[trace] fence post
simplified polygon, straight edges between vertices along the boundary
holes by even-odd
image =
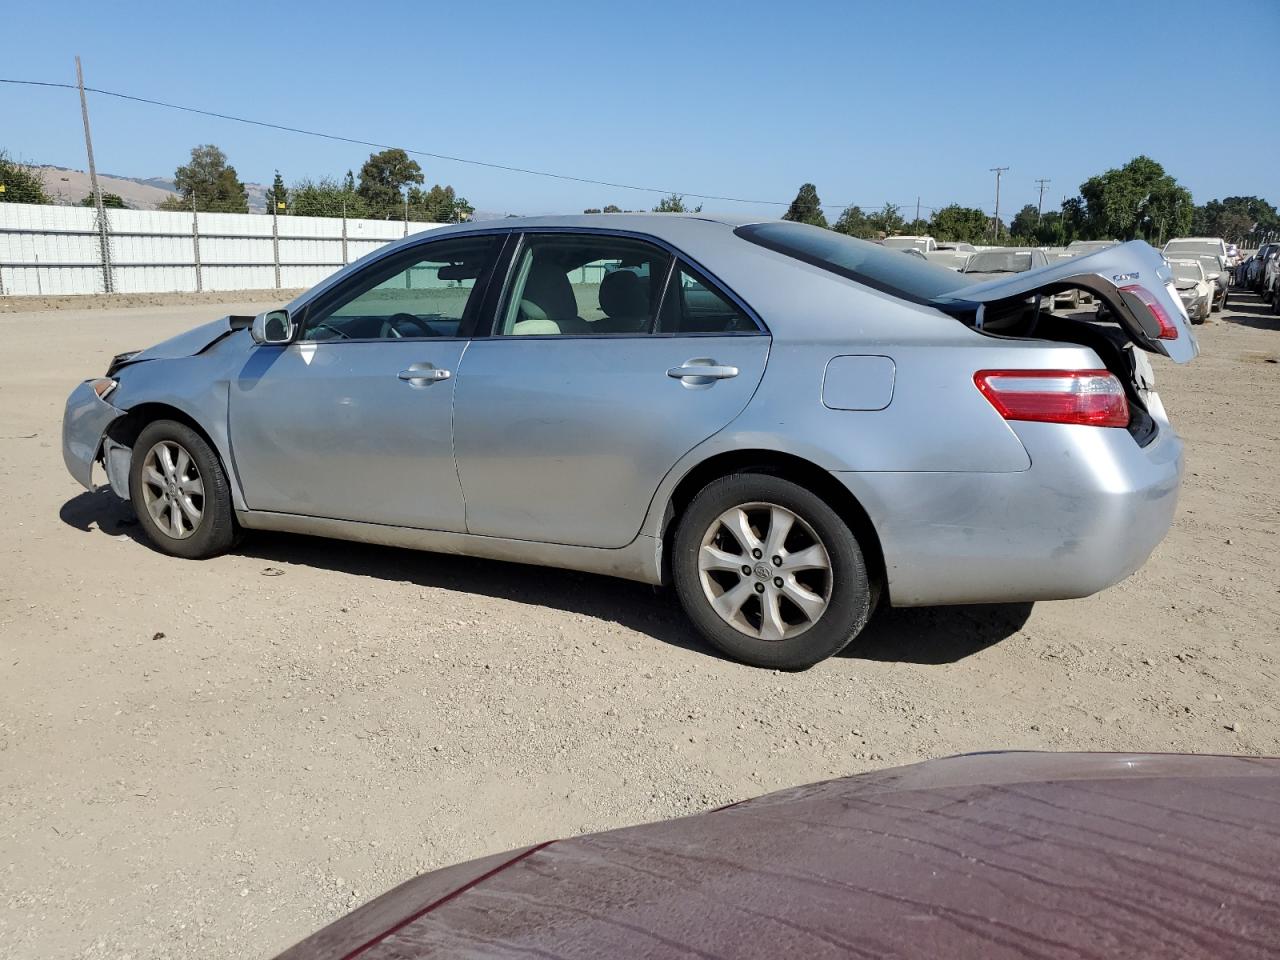
[[[280,290],[281,284],[281,273],[279,253],[278,209],[273,201],[272,218],[273,259],[275,288]]]
[[[198,226],[198,213],[196,207],[196,200],[193,192],[192,205],[193,220],[192,225],[194,258],[196,289],[197,292],[202,292],[203,288],[202,281],[202,275],[200,251],[200,242]]]
[[[348,246],[347,214],[345,199],[342,204],[342,230],[341,234],[342,244],[342,257],[344,266],[349,265]]]
[[[407,237],[408,233],[408,197],[406,192],[404,199],[404,225],[403,236]]]

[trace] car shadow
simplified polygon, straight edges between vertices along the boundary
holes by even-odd
[[[1228,311],[1222,315],[1222,321],[1259,329],[1280,330],[1280,315],[1273,314],[1271,304],[1265,302],[1250,293],[1247,300],[1235,299],[1228,305]],[[1237,299],[1246,295],[1236,294]]]
[[[964,605],[912,608],[881,607],[858,638],[840,656],[877,661],[937,665],[956,663],[1016,634],[1030,618],[1034,603]]]
[[[441,554],[282,533],[255,531],[242,542],[235,553],[273,564],[297,565],[379,580],[398,581],[524,603],[614,623],[675,647],[715,657],[721,656],[701,639],[681,611],[673,590],[599,575],[454,555]],[[960,661],[1016,633],[1029,617],[1032,605],[1024,604],[880,610],[841,658],[937,665]],[[106,490],[74,496],[61,507],[60,520],[78,530],[125,537],[154,550],[130,506]]]

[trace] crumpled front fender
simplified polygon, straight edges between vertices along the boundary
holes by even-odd
[[[125,413],[97,395],[90,385],[90,380],[76,387],[67,400],[63,421],[62,446],[64,461],[71,475],[83,486],[91,492],[95,490],[92,474],[107,426]]]

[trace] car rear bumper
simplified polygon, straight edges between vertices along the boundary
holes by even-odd
[[[64,461],[69,472],[82,486],[91,491],[95,489],[92,474],[103,440],[104,431],[114,420],[123,415],[122,411],[99,397],[90,386],[90,381],[76,387],[67,399],[62,426],[62,449]]]
[[[860,499],[879,535],[885,561],[890,602],[895,606],[1015,602],[1088,596],[1118,582],[1139,568],[1167,533],[1175,511],[1183,464],[1182,443],[1167,423],[1147,448],[1140,448],[1126,430],[1020,422],[1014,425],[1032,458],[1032,467],[1018,473],[834,473]]]

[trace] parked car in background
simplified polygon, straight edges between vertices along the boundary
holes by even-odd
[[[1214,286],[1206,277],[1201,261],[1195,258],[1168,260],[1174,274],[1175,286],[1192,323],[1204,323],[1208,318],[1212,308]]]
[[[1262,273],[1261,294],[1265,301],[1271,301],[1276,297],[1277,289],[1280,285],[1280,245],[1275,245],[1266,258],[1261,269]]]
[[[242,530],[276,530],[584,570],[674,587],[691,621],[718,650],[743,662],[779,669],[802,669],[841,650],[861,631],[878,599],[897,606],[1026,601],[1091,595],[1134,572],[1170,528],[1182,472],[1182,447],[1153,388],[1148,353],[1187,363],[1199,349],[1162,257],[1141,241],[1034,271],[1040,251],[995,252],[986,273],[959,275],[909,255],[806,224],[697,216],[615,214],[473,222],[421,232],[366,256],[280,308],[249,318],[224,317],[147,349],[118,355],[104,374],[74,388],[63,419],[63,458],[74,478],[91,490],[99,467],[157,549],[193,561],[231,550]],[[1116,319],[1111,327],[1026,309],[1025,302],[1080,276]]]
[[[931,263],[956,271],[962,271],[972,253],[952,248],[941,248],[937,250],[925,253],[924,257]]]
[[[1213,286],[1212,312],[1222,311],[1226,304],[1231,284],[1231,278],[1222,255],[1211,252],[1197,252],[1193,250],[1187,250],[1180,252],[1165,252],[1167,259],[1196,259],[1201,263],[1206,278]]]
[[[1229,253],[1226,242],[1221,238],[1199,237],[1189,237],[1187,238],[1175,238],[1167,241],[1163,249],[1165,256],[1169,258],[1189,254],[1212,254],[1221,258],[1224,262],[1228,259]]]
[[[1275,798],[1280,794],[1280,759],[1207,755],[1008,752],[951,757],[795,787],[693,816],[539,843],[419,875],[353,911],[279,955],[278,960],[420,960],[428,958],[688,958],[752,960],[894,957],[969,960],[1108,957],[1213,960],[1274,957],[1280,886],[1280,834],[1274,827]],[[315,860],[331,852],[318,838]]]
[[[888,237],[882,241],[883,245],[891,249],[915,249],[925,253],[936,250],[938,245],[932,236],[916,236],[902,235]]]
[[[972,255],[960,273],[967,279],[975,282],[1007,274],[1021,273],[1049,265],[1044,251],[1033,248],[997,248],[977,252]]]

